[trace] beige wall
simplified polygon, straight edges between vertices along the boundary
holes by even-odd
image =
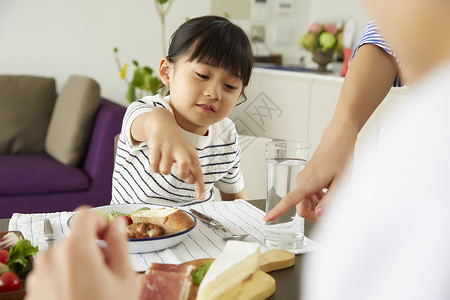
[[[211,13],[216,15],[223,16],[228,13],[232,18],[237,19],[250,19],[250,12],[251,0],[229,0],[225,1],[221,0],[211,0]]]
[[[56,77],[59,90],[70,74],[81,74],[90,76],[98,80],[102,88],[102,95],[120,103],[126,104],[124,97],[126,86],[119,78],[113,54],[113,47],[119,47],[121,61],[131,63],[132,58],[156,68],[162,55],[160,41],[160,25],[152,0],[134,0],[130,1],[116,0],[41,0],[37,1],[27,0],[0,0],[0,72],[14,74],[36,74]],[[361,18],[361,8],[358,0],[292,0],[296,15],[290,17],[274,16],[271,21],[276,26],[293,27],[292,45],[271,45],[275,52],[285,51],[287,57],[291,57],[291,61],[297,61],[301,53],[296,41],[311,21],[322,19],[335,19],[341,17],[355,16]],[[173,6],[167,17],[167,25],[166,34],[168,39],[172,33],[185,19],[210,13],[213,5],[225,2],[231,12],[240,10],[239,3],[247,3],[255,0],[174,0]],[[249,20],[237,19],[236,22],[248,31],[251,25]],[[272,9],[276,0],[266,0]],[[362,28],[367,16],[356,26]],[[259,20],[254,23],[264,25],[268,22]],[[244,15],[248,14],[245,8],[241,10]]]

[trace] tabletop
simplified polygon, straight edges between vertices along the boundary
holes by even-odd
[[[272,300],[299,299],[301,299],[300,295],[301,287],[301,282],[300,280],[303,273],[302,265],[305,257],[314,254],[308,253],[310,254],[300,254],[295,256],[295,265],[289,268],[282,270],[274,271],[269,273],[276,281],[276,291],[272,296],[267,299]],[[248,202],[263,210],[265,209],[265,200],[261,199],[262,200],[252,200]],[[8,229],[9,219],[0,219],[0,231],[7,231]],[[312,229],[312,223],[305,221],[305,233],[307,237]]]

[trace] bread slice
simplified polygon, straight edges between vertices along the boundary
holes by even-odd
[[[134,223],[138,223],[145,222],[154,224],[162,227],[164,235],[171,234],[189,229],[195,225],[195,221],[187,213],[180,209],[176,208],[161,208],[157,209],[139,210],[130,214],[130,216]]]

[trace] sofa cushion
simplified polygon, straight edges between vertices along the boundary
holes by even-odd
[[[56,93],[55,80],[51,78],[33,76],[17,75],[0,75],[0,154],[43,153],[46,134],[56,98]]]
[[[79,165],[84,156],[91,132],[94,119],[100,103],[100,87],[96,81],[88,77],[73,75],[68,80],[62,89],[56,101],[54,111],[50,123],[45,143],[45,151],[58,161],[66,165],[73,166]]]
[[[46,154],[26,154],[22,155],[0,155],[0,172],[1,176],[0,185],[0,196],[22,195],[45,194],[49,193],[72,192],[86,190],[90,187],[90,179],[83,171],[75,167],[63,165],[58,162]]]

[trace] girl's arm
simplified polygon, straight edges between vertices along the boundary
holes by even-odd
[[[182,134],[172,114],[166,108],[156,108],[150,112],[139,115],[133,122],[131,126],[131,136],[134,141],[139,142],[147,142],[150,152],[150,163],[153,172],[158,173],[169,174],[173,164],[177,169],[177,177],[188,183],[196,183],[197,187],[197,195],[200,200],[204,200],[205,198],[203,175],[200,163],[199,162],[196,150],[186,138]]]

